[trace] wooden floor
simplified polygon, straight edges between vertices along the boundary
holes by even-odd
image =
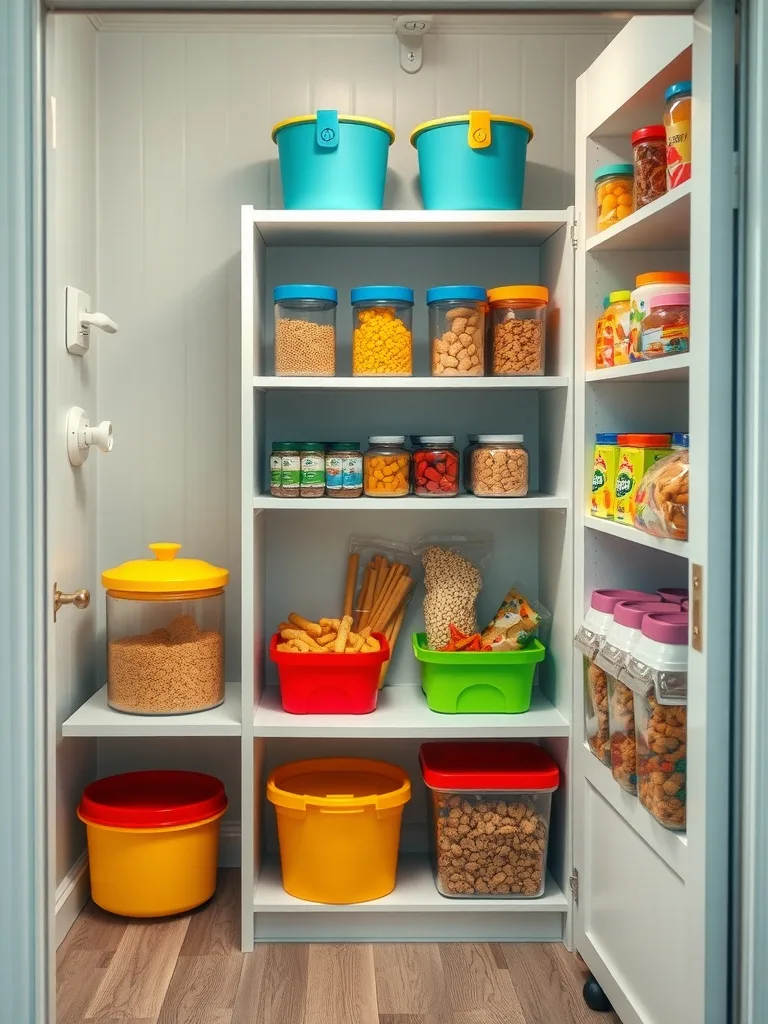
[[[238,873],[224,871],[216,898],[203,908],[183,917],[146,922],[115,918],[89,903],[59,949],[57,960],[57,1024],[118,1021],[128,1024],[591,1024],[619,1024],[615,1015],[588,1012],[581,997],[582,975],[573,956],[558,944],[455,944],[281,945],[259,946],[251,955],[239,953]]]

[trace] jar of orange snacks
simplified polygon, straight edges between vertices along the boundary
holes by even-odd
[[[398,497],[408,495],[409,489],[410,452],[405,448],[405,436],[369,436],[369,447],[364,456],[364,495],[371,497]]]
[[[632,164],[611,164],[599,168],[594,174],[597,217],[597,232],[601,231],[613,226],[633,212],[633,189],[634,181]]]

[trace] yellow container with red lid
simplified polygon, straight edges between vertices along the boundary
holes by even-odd
[[[549,297],[548,288],[537,285],[516,285],[493,288],[487,292],[490,310],[491,364],[493,375],[543,375],[545,371],[546,322]]]
[[[149,545],[154,557],[129,561],[102,573],[102,584],[106,587],[107,615],[107,695],[110,706],[122,712],[151,715],[168,715],[205,711],[224,701],[224,591],[229,579],[228,571],[201,559],[176,557],[182,545],[175,543],[156,543]]]

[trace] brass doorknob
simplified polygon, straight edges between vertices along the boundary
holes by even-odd
[[[65,605],[73,605],[78,609],[83,610],[89,607],[90,601],[90,594],[87,589],[83,589],[70,593],[64,593],[58,589],[56,582],[54,588],[53,600],[54,608],[54,623],[56,620],[58,611]]]

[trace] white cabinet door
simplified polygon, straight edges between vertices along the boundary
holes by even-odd
[[[734,12],[731,0],[706,0],[692,16],[634,18],[579,80],[577,90],[576,200],[579,222],[576,286],[575,426],[577,472],[575,596],[576,620],[586,609],[591,590],[606,587],[691,586],[693,645],[689,652],[686,773],[687,832],[666,831],[634,797],[622,790],[585,742],[582,656],[574,656],[574,858],[579,880],[574,942],[625,1024],[720,1024],[727,1019],[729,782],[729,735],[732,681],[730,650],[732,554],[731,501],[733,490],[731,416],[734,363],[732,315],[734,194]],[[596,431],[689,431],[690,435],[690,513],[688,542],[650,539],[630,528],[588,516]],[[692,182],[599,236],[595,234],[594,173],[600,165],[631,160],[630,131],[661,121],[666,86],[692,78]],[[634,275],[651,270],[691,269],[691,354],[606,370],[594,369],[594,326],[605,295],[611,290],[634,287]]]

